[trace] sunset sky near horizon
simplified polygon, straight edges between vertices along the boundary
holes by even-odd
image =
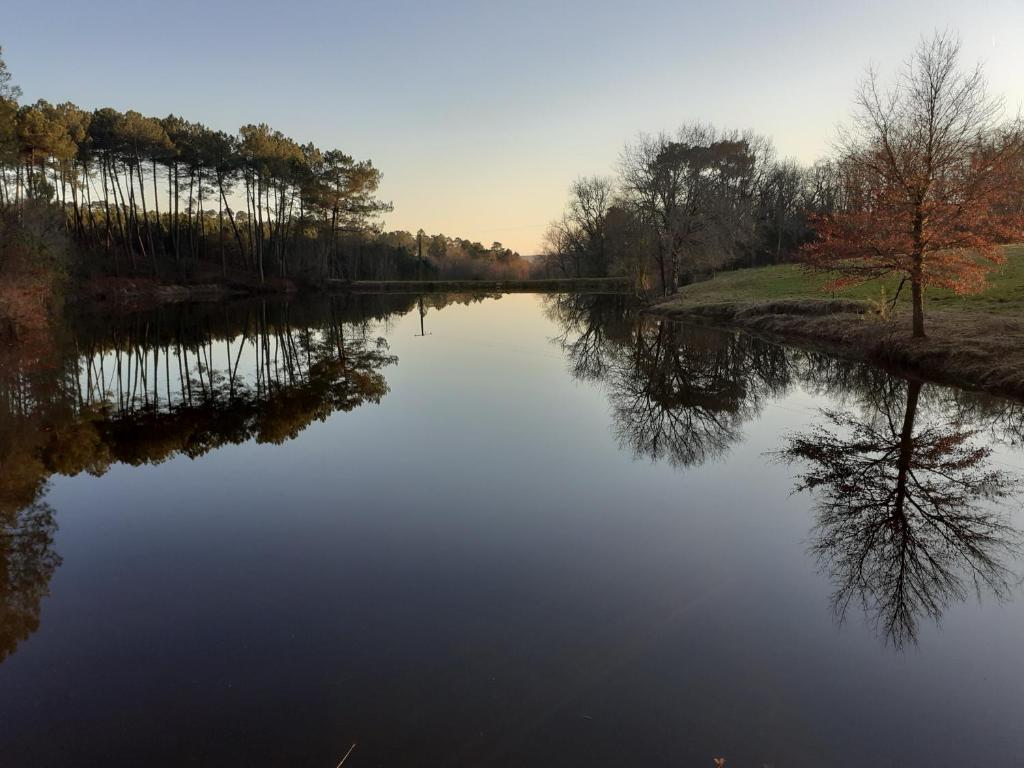
[[[984,61],[992,92],[1004,96],[1011,115],[1024,103],[1024,1],[970,2],[926,0],[868,0],[858,3],[790,2],[583,2],[397,2],[390,0],[278,3],[225,1],[46,3],[2,0],[8,24],[0,32],[4,57],[26,100],[71,101],[87,109],[109,106],[160,116],[173,113],[231,132],[246,123],[265,122],[297,140],[371,159],[384,175],[380,195],[395,205],[384,226],[500,242],[527,255],[538,251],[545,226],[561,214],[570,182],[580,175],[613,174],[622,147],[639,133],[672,130],[684,122],[703,121],[725,128],[751,129],[773,139],[779,155],[809,163],[827,151],[836,126],[848,118],[854,87],[870,61],[888,78],[911,52],[921,35],[948,28],[961,34],[965,65]]]

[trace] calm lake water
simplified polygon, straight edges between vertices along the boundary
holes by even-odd
[[[5,355],[0,387],[0,766],[336,766],[348,752],[345,766],[707,766],[723,755],[730,766],[996,766],[1024,764],[1024,604],[1020,587],[1024,410],[1021,404],[903,380],[875,368],[775,346],[743,335],[640,319],[621,296],[377,296],[189,307],[79,320],[48,346]]]

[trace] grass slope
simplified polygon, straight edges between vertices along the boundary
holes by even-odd
[[[684,287],[678,294],[649,309],[650,313],[666,317],[736,327],[779,341],[818,348],[897,367],[929,379],[1024,398],[1024,245],[1005,246],[1006,262],[990,272],[988,288],[978,295],[960,296],[942,289],[926,293],[926,339],[911,338],[910,325],[909,289],[905,288],[894,316],[889,320],[865,311],[868,301],[892,297],[897,284],[895,280],[865,284],[833,295],[821,289],[827,279],[807,273],[793,265],[742,270],[719,275],[711,280]]]
[[[677,295],[670,300],[673,305],[699,305],[729,302],[765,302],[789,299],[825,299],[834,297],[821,288],[828,281],[825,276],[809,274],[797,265],[781,265],[722,273],[710,280],[683,287]],[[1024,312],[1024,245],[1004,246],[1006,261],[990,272],[988,288],[981,294],[961,296],[944,289],[933,289],[926,293],[927,309],[1003,314]],[[835,298],[881,300],[883,287],[890,300],[899,284],[897,279],[874,281],[834,294]],[[909,306],[910,292],[906,285],[898,303],[902,306]]]

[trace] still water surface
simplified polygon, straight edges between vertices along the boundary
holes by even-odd
[[[0,379],[0,766],[336,766],[347,752],[346,766],[707,766],[719,755],[731,766],[1024,765],[1024,605],[1019,582],[1024,409],[1020,404],[902,380],[875,368],[775,346],[740,335],[638,318],[621,297],[508,295],[481,297],[358,297],[176,309],[76,322],[50,348],[9,355]]]

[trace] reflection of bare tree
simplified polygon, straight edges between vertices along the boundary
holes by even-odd
[[[698,464],[722,454],[740,437],[742,424],[759,412],[766,398],[788,389],[794,375],[794,352],[741,334],[638,317],[625,296],[593,295],[563,295],[549,298],[546,303],[547,314],[561,326],[561,333],[554,339],[568,359],[571,374],[579,380],[602,382],[607,392],[613,416],[613,432],[620,444],[639,456],[668,461],[677,467]]]
[[[1005,399],[982,393],[950,389],[943,392],[943,401],[947,410],[985,430],[993,440],[1016,447],[1024,446],[1024,403],[1016,400]]]
[[[36,502],[16,512],[0,513],[0,662],[15,651],[19,643],[24,641],[39,627],[41,599],[48,594],[49,581],[61,561],[53,547],[56,525],[53,511],[47,504]]]
[[[599,381],[607,375],[617,346],[629,337],[633,321],[633,314],[627,296],[620,294],[555,294],[545,298],[545,310],[547,315],[561,326],[562,331],[553,341],[558,344],[569,360],[571,376],[582,381]]]
[[[638,328],[630,356],[620,361],[611,375],[609,393],[613,415],[613,430],[621,445],[628,446],[634,453],[657,460],[666,459],[678,467],[696,464],[721,454],[741,435],[740,428],[752,406],[745,381],[734,368],[737,360],[730,355],[731,340],[715,345],[684,343],[676,326],[663,321]]]
[[[859,602],[876,623],[884,637],[898,647],[916,640],[921,616],[938,621],[950,602],[965,600],[969,592],[989,591],[999,597],[1008,595],[1012,574],[1005,561],[1016,552],[1018,535],[993,503],[1005,498],[1016,485],[1016,478],[989,465],[989,450],[975,443],[976,432],[959,424],[950,424],[939,416],[920,424],[921,382],[912,382],[904,389],[885,391],[866,419],[847,412],[825,411],[825,422],[811,431],[792,436],[779,457],[805,465],[796,487],[815,492],[817,517],[812,549],[835,583],[833,606],[841,620],[852,602]]]
[[[613,417],[613,431],[620,444],[639,455],[681,466],[697,464],[721,454],[741,436],[741,424],[759,411],[766,396],[783,390],[790,384],[792,363],[788,350],[743,335],[661,321],[637,319],[622,296],[561,296],[548,300],[548,314],[562,325],[562,332],[555,340],[569,359],[571,372],[577,379],[601,381],[607,389]]]
[[[970,590],[1006,596],[1012,575],[1006,563],[1017,548],[1018,534],[1000,514],[998,504],[1017,486],[1014,478],[989,466],[989,450],[975,444],[979,430],[1013,444],[1021,441],[1024,408],[1013,402],[903,381],[878,368],[817,353],[787,349],[744,335],[662,321],[637,319],[611,311],[592,297],[560,297],[548,301],[548,314],[562,325],[563,333],[555,339],[569,359],[571,372],[579,379],[600,381],[607,390],[616,438],[636,454],[686,467],[715,458],[741,437],[743,422],[758,415],[767,399],[785,393],[794,382],[840,401],[854,400],[865,410],[864,419],[844,411],[826,412],[826,422],[813,431],[792,437],[780,457],[807,465],[797,486],[818,494],[813,550],[835,582],[834,609],[842,619],[852,602],[861,602],[888,640],[899,646],[916,638],[921,616],[938,620],[950,601],[965,599]]]

